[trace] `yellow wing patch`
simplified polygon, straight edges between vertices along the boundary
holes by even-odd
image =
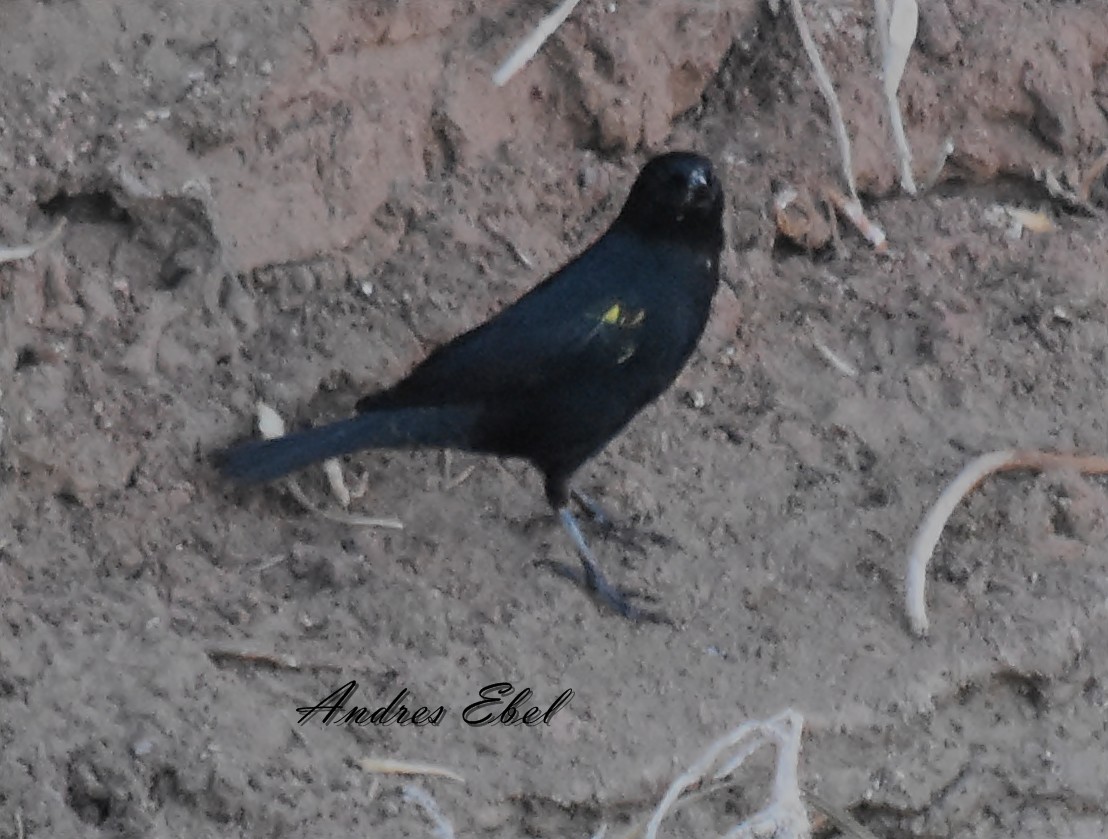
[[[606,325],[624,328],[635,328],[641,325],[645,318],[645,309],[625,310],[621,304],[615,302],[600,316],[600,322]]]
[[[602,311],[597,320],[597,330],[607,327],[615,327],[617,331],[610,333],[615,340],[618,348],[616,363],[621,365],[627,362],[635,353],[637,346],[637,341],[633,334],[643,323],[645,319],[645,310],[640,308],[630,308],[623,306],[620,302],[615,302]],[[594,312],[593,317],[598,317]]]

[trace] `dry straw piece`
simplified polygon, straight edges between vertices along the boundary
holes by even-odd
[[[1003,450],[981,455],[966,465],[941,494],[919,527],[908,555],[905,588],[905,606],[910,627],[914,634],[920,637],[926,636],[929,630],[925,593],[927,567],[947,522],[960,501],[990,476],[997,473],[1020,470],[1043,471],[1054,469],[1071,469],[1083,474],[1108,474],[1108,457],[1058,453],[1034,450]]]
[[[858,369],[852,364],[843,358],[823,342],[815,338],[813,343],[818,352],[830,366],[843,375],[852,378],[856,378],[859,374]]]
[[[402,522],[393,518],[370,517],[330,511],[319,507],[310,500],[295,480],[290,478],[286,481],[289,493],[308,511],[328,520],[353,526],[372,527],[402,530],[404,526]],[[256,404],[256,420],[259,432],[264,439],[273,439],[284,435],[287,429],[283,419],[277,411],[260,400]],[[323,467],[331,488],[344,508],[349,504],[350,496],[341,472],[341,467],[336,459],[330,459],[324,462]]]

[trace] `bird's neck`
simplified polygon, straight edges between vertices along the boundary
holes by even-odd
[[[721,220],[708,221],[701,218],[673,219],[648,219],[619,217],[616,222],[616,226],[626,232],[653,242],[660,242],[689,249],[717,260],[725,242]]]

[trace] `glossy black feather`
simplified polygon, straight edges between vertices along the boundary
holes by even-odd
[[[669,386],[691,354],[704,328],[718,283],[722,232],[723,193],[707,159],[680,151],[652,159],[640,173],[621,212],[606,233],[574,260],[488,321],[437,349],[400,382],[359,402],[360,421],[344,424],[341,453],[367,448],[421,446],[450,447],[528,459],[547,476],[552,503],[562,502],[568,476],[621,430],[631,418]],[[375,421],[391,424],[396,412],[413,408],[442,408],[449,417],[461,408],[468,419],[464,433],[449,435],[432,422],[421,439],[417,433],[400,440],[374,431]],[[336,453],[335,435],[325,427],[297,434],[284,448],[283,462],[298,467]],[[275,477],[279,467],[248,469],[233,450],[223,456],[225,474],[243,480]],[[264,458],[281,448],[251,445],[251,457]],[[295,445],[304,448],[303,457],[290,456]]]

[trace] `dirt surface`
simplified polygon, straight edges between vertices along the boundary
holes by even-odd
[[[914,199],[901,193],[876,71],[869,2],[805,3],[844,107],[867,211],[887,231],[892,253],[881,258],[844,222],[837,241],[810,253],[778,239],[770,212],[774,190],[792,184],[818,223],[823,186],[839,182],[838,153],[791,18],[755,3],[585,2],[517,78],[496,90],[489,75],[548,9],[548,4],[496,2],[43,2],[5,2],[0,77],[0,232],[4,245],[34,239],[66,217],[63,237],[35,257],[0,267],[0,836],[443,836],[406,784],[425,790],[460,836],[581,836],[640,817],[708,742],[741,723],[792,706],[807,717],[801,781],[885,837],[1108,836],[1108,495],[1105,482],[1062,473],[991,480],[956,512],[930,572],[931,639],[908,633],[901,605],[904,552],[925,509],[970,456],[1002,447],[1108,450],[1108,248],[1103,177],[1088,181],[1088,214],[1046,192],[1044,171],[1078,186],[1108,139],[1108,2],[928,1],[900,94],[917,173],[926,181],[948,139],[955,149],[933,185]],[[353,510],[403,520],[403,531],[349,526],[305,512],[279,487],[232,493],[204,465],[206,452],[248,433],[259,397],[299,424],[343,415],[360,394],[396,379],[428,350],[520,294],[604,229],[648,153],[691,146],[716,159],[730,196],[726,285],[701,348],[675,387],[579,476],[628,520],[673,537],[673,546],[600,547],[613,577],[659,594],[682,628],[637,627],[599,612],[580,591],[532,565],[535,558],[568,558],[569,546],[545,516],[538,478],[520,464],[437,454],[369,454],[350,459],[347,479],[366,488]],[[296,713],[354,678],[357,703],[377,707],[407,688],[410,704],[447,707],[440,726],[325,726]],[[572,688],[571,703],[538,728],[465,725],[461,710],[499,680],[531,688],[542,706]],[[696,804],[672,822],[672,836],[716,835],[758,806],[768,776],[755,765],[737,790]],[[368,755],[436,763],[462,773],[467,783],[368,775],[357,764]],[[1013,232],[991,209],[999,203],[1045,212],[1054,230]],[[316,502],[334,508],[319,474],[300,479]],[[857,376],[834,370],[816,344],[848,360]]]

